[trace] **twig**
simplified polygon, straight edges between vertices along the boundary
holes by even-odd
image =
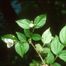
[[[40,53],[38,53],[38,52],[35,48],[35,47],[32,42],[30,43],[34,49],[37,53],[43,64],[45,64],[45,63]]]

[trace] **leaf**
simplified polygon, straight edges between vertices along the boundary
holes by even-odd
[[[52,64],[54,61],[54,56],[50,51],[47,55],[46,60],[47,64]]]
[[[58,63],[55,63],[50,66],[62,66]]]
[[[33,60],[32,63],[31,62],[29,66],[40,66],[40,65],[37,61]]]
[[[26,29],[30,29],[30,25],[31,21],[27,19],[19,19],[21,20],[17,20],[16,22],[21,28]]]
[[[22,42],[26,42],[26,38],[25,35],[19,32],[16,32],[18,39]]]
[[[24,43],[18,42],[15,44],[15,50],[17,53],[18,54],[22,57],[28,52],[29,48],[29,44],[28,43]]]
[[[60,55],[59,53],[59,58],[66,62],[66,50],[62,50],[64,51],[61,51]]]
[[[10,34],[5,34],[7,35],[3,35],[1,38],[2,40],[7,39],[17,40],[17,39],[14,35]]]
[[[38,41],[42,39],[41,38],[40,34],[34,34],[33,33],[32,38],[34,41]]]
[[[43,49],[43,53],[49,53],[50,52],[50,48],[44,47]]]
[[[43,44],[49,44],[53,38],[53,37],[50,31],[50,28],[49,28],[44,32],[43,32],[42,36],[42,40]]]
[[[43,51],[43,47],[39,44],[36,44],[35,46],[37,51],[40,53]]]
[[[60,42],[58,36],[54,36],[56,37],[52,40],[51,45],[51,49],[54,54],[57,55],[61,52],[64,47]]]
[[[61,30],[59,35],[60,39],[61,42],[66,45],[66,26],[64,26]]]
[[[24,29],[24,34],[25,32],[26,37],[31,37],[32,34],[29,29]]]
[[[44,26],[46,22],[46,14],[44,15],[40,15],[35,18],[34,22],[35,28],[40,28]]]
[[[14,45],[17,40],[15,36],[11,34],[6,34],[8,35],[4,35],[0,38],[6,43],[8,49],[9,48],[10,48]]]

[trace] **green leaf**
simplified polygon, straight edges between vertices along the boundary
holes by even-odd
[[[64,26],[61,30],[59,36],[62,43],[66,45],[66,26]]]
[[[43,49],[43,53],[49,53],[50,52],[50,48],[44,47]]]
[[[17,40],[17,39],[14,35],[10,34],[5,34],[7,35],[3,35],[1,38],[2,40],[7,39]]]
[[[59,53],[59,58],[66,62],[66,50],[62,50],[64,51],[61,51],[60,55]]]
[[[58,63],[55,63],[50,66],[62,66]]]
[[[28,52],[29,48],[29,44],[28,43],[24,43],[18,42],[15,44],[15,50],[17,53],[18,54],[22,57]]]
[[[33,33],[32,38],[34,41],[38,41],[42,39],[41,38],[40,34],[34,34]]]
[[[30,29],[30,25],[31,21],[27,19],[19,19],[21,20],[17,20],[16,22],[21,28],[26,29]]]
[[[47,64],[52,64],[54,61],[54,56],[50,51],[47,55],[46,60]]]
[[[18,39],[22,42],[26,42],[26,38],[25,35],[19,32],[16,32]]]
[[[24,29],[24,34],[25,32],[26,37],[31,37],[32,34],[29,29]]]
[[[43,47],[39,44],[36,44],[35,46],[37,51],[40,53],[43,51]]]
[[[44,26],[46,22],[46,14],[44,15],[40,15],[35,18],[34,22],[35,28],[39,28]]]
[[[53,38],[53,37],[50,31],[50,28],[47,29],[47,30],[43,32],[42,36],[42,40],[43,44],[49,44]]]
[[[32,63],[31,62],[29,66],[40,66],[40,65],[37,61],[33,60]]]
[[[60,42],[58,36],[54,36],[56,37],[52,40],[51,45],[51,49],[53,53],[57,55],[61,52],[64,47]]]

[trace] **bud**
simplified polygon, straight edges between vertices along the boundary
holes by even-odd
[[[34,25],[33,23],[29,23],[31,24],[29,25],[31,28],[35,26]]]
[[[47,64],[43,64],[42,66],[49,66]]]

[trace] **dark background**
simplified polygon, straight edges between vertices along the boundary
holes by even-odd
[[[37,15],[44,14],[46,13],[47,15],[47,22],[45,26],[43,28],[39,29],[39,31],[37,30],[38,33],[41,33],[50,26],[51,28],[52,33],[54,34],[58,34],[61,29],[66,23],[66,1],[64,0],[0,0],[0,36],[2,36],[2,35],[10,33],[11,34],[15,34],[16,31],[22,31],[17,25],[15,21],[22,18],[27,18],[31,20],[33,20]],[[31,61],[31,59],[35,57],[33,57],[34,55],[34,53],[31,53],[31,51],[26,55],[28,56],[25,56],[22,60],[21,57],[18,56],[15,51],[14,48],[7,49],[6,45],[0,40],[0,66],[28,66],[28,65]],[[63,65],[61,66],[65,66],[66,65],[63,61],[59,61],[59,60],[57,61]]]

